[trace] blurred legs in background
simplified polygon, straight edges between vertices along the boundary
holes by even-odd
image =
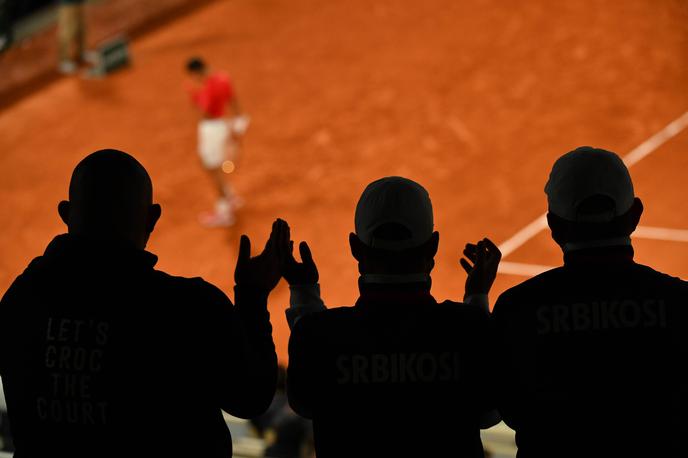
[[[212,227],[219,226],[231,226],[235,221],[234,211],[235,207],[235,196],[222,168],[217,168],[208,171],[214,185],[218,192],[218,197],[215,205],[214,212],[206,213],[201,216],[201,223],[206,226]]]
[[[217,119],[204,119],[199,125],[199,152],[202,164],[207,171],[217,192],[217,198],[214,210],[210,212],[204,212],[199,216],[201,224],[207,227],[227,227],[233,225],[235,221],[235,210],[241,206],[243,202],[234,192],[229,182],[227,175],[233,173],[235,165],[233,161],[236,157],[238,145],[232,136],[225,120],[221,118]]]
[[[12,35],[12,24],[10,10],[10,0],[0,0],[0,53],[6,49],[11,45],[13,36]]]
[[[68,1],[62,0],[58,9],[58,31],[59,53],[59,70],[63,73],[68,74],[76,71],[83,58],[85,37],[85,30],[83,5],[83,1]]]

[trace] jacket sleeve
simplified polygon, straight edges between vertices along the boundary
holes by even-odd
[[[0,300],[0,375],[4,374],[7,368],[8,364],[7,352],[11,344],[10,334],[12,330],[12,322],[11,313],[14,306],[13,301],[15,295],[16,287],[14,283],[3,296]]]
[[[496,348],[495,335],[492,323],[492,319],[485,307],[481,307],[474,311],[476,316],[476,323],[475,330],[478,334],[474,337],[479,344],[478,348],[479,354],[479,381],[480,385],[479,390],[481,394],[480,401],[480,425],[481,429],[486,429],[491,427],[498,423],[502,419],[497,408],[497,393],[498,375],[496,369],[497,365],[495,360],[496,354]]]
[[[25,287],[26,272],[17,277],[10,287],[5,293],[0,300],[0,375],[7,371],[10,364],[17,364],[16,359],[18,352],[12,347],[16,345],[16,334],[22,332],[22,328],[18,321],[22,310],[27,308],[21,308],[21,304],[28,301],[30,290]]]
[[[498,382],[495,386],[498,410],[505,423],[513,429],[518,429],[519,419],[528,408],[527,404],[526,387],[523,383],[517,355],[522,342],[523,337],[518,329],[518,322],[515,318],[515,309],[516,305],[508,292],[501,295],[496,303],[491,316],[492,326],[494,335],[493,360],[494,366],[500,369],[496,376]]]
[[[267,292],[236,286],[235,291],[236,306],[219,290],[212,286],[214,301],[223,305],[215,308],[215,313],[209,317],[209,332],[214,333],[210,338],[208,352],[214,356],[209,363],[213,388],[219,399],[221,408],[231,415],[242,418],[251,418],[261,414],[269,407],[275,393],[277,378],[277,359],[267,307]]]
[[[313,418],[313,407],[315,403],[317,383],[315,376],[317,369],[317,363],[314,345],[316,345],[315,340],[311,334],[311,330],[313,326],[313,315],[305,315],[294,324],[289,341],[289,363],[287,373],[287,391],[289,404],[296,413],[305,418]]]

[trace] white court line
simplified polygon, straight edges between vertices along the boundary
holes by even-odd
[[[662,145],[685,129],[688,125],[688,112],[686,112],[633,150],[623,158],[625,164],[630,167],[638,162],[650,154]]]
[[[625,164],[630,167],[638,162],[653,152],[669,140],[685,129],[688,125],[688,111],[687,111],[655,134],[628,153],[623,159]],[[546,213],[541,215],[499,246],[503,258],[504,258],[526,243],[541,231],[547,228]]]
[[[530,277],[538,275],[541,273],[554,268],[553,266],[549,266],[534,264],[514,262],[505,261],[501,261],[498,268],[498,272],[502,274],[506,274]]]
[[[634,238],[649,239],[667,241],[688,242],[688,230],[643,226],[638,226],[632,236]]]
[[[504,258],[513,252],[540,232],[548,227],[546,214],[543,214],[526,226],[509,239],[498,246],[502,254],[502,258]]]

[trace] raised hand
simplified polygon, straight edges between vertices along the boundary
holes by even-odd
[[[279,234],[281,238],[278,243],[281,262],[282,275],[290,285],[313,285],[319,282],[319,274],[317,268],[313,260],[312,255],[307,243],[303,240],[299,245],[299,252],[302,262],[296,261],[293,254],[294,242],[290,240],[290,228],[286,222],[282,221],[284,228]]]
[[[275,287],[281,278],[280,265],[280,260],[278,254],[277,240],[281,237],[280,231],[285,230],[279,219],[273,223],[270,236],[262,252],[258,255],[254,257],[250,257],[251,247],[250,239],[246,235],[242,235],[240,240],[239,253],[234,275],[236,284],[242,286],[248,286],[270,291]]]
[[[487,294],[491,288],[496,276],[499,263],[501,259],[501,253],[496,245],[490,239],[485,238],[476,244],[467,244],[463,252],[465,258],[461,258],[460,263],[468,275],[465,287],[465,294]]]

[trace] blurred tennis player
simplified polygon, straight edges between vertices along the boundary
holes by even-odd
[[[226,175],[234,171],[236,159],[241,137],[248,127],[249,118],[241,113],[237,97],[228,75],[223,72],[211,70],[201,58],[193,57],[188,60],[186,67],[192,78],[192,84],[189,89],[192,101],[200,111],[201,117],[198,126],[198,152],[203,166],[208,172],[218,192],[218,198],[213,211],[201,213],[199,220],[205,227],[222,227],[231,226],[235,220],[235,210],[241,205],[241,201],[232,190]]]

